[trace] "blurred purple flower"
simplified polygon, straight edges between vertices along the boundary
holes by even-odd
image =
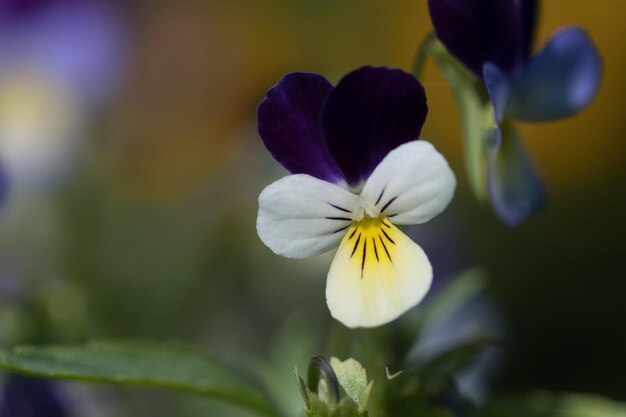
[[[33,377],[14,374],[10,374],[6,380],[0,398],[0,417],[64,417],[68,415],[67,406],[59,391],[52,381]]]
[[[512,125],[512,120],[531,122],[554,120],[573,115],[588,105],[599,91],[603,71],[601,57],[591,39],[583,29],[576,27],[565,28],[556,32],[539,53],[532,55],[531,48],[535,30],[539,5],[539,0],[428,0],[430,14],[437,36],[452,54],[485,83],[493,106],[495,127],[489,142],[487,181],[490,198],[495,211],[502,220],[511,225],[516,225],[545,204],[545,188]]]
[[[9,0],[0,4],[0,78],[7,71],[25,66],[43,72],[73,88],[78,89],[86,99],[102,99],[108,95],[118,80],[121,68],[126,36],[122,21],[114,1],[82,0]]]
[[[4,167],[5,174],[16,188],[46,183],[64,173],[82,147],[80,136],[90,112],[113,93],[121,75],[127,35],[115,1],[83,0],[8,0],[0,3],[0,162]]]

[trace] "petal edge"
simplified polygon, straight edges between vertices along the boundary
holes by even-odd
[[[352,214],[358,206],[360,200],[357,196],[338,186],[305,174],[295,174],[283,178],[267,186],[259,196],[259,209],[257,219],[257,232],[264,244],[277,254],[290,258],[302,259],[321,254],[337,246],[352,222]]]
[[[325,138],[329,148],[345,178],[350,186],[357,186],[366,179],[385,156],[392,150],[404,143],[418,138],[427,114],[426,96],[423,87],[414,76],[399,69],[392,69],[384,67],[363,67],[344,76],[333,91],[329,95],[322,117]]]
[[[270,88],[257,109],[258,123],[258,132],[266,147],[277,162],[281,163],[291,174],[307,174],[320,179],[335,183],[342,180],[341,174],[327,147],[323,134],[321,124],[322,108],[333,87],[324,77],[311,73],[291,73],[284,76],[274,87]]]
[[[381,214],[390,218],[394,223],[403,225],[424,223],[442,212],[452,200],[456,186],[456,179],[446,160],[435,148],[432,144],[424,140],[420,140],[407,143],[390,152],[374,171],[366,183],[361,196],[369,203],[374,205]]]
[[[432,268],[428,259],[420,247],[396,227],[387,222],[387,226],[382,225],[378,226],[374,225],[361,231],[362,235],[352,234],[359,226],[353,226],[343,239],[329,270],[326,291],[326,298],[331,315],[348,327],[375,327],[389,322],[397,318],[420,302],[429,290],[432,279]],[[385,231],[388,236],[378,233],[378,230]]]
[[[559,31],[553,35],[539,54],[532,58],[520,76],[512,85],[511,94],[508,111],[511,117],[529,122],[554,120],[573,115],[588,105],[596,96],[600,87],[603,69],[602,60],[599,53],[588,34],[582,28],[570,27]]]

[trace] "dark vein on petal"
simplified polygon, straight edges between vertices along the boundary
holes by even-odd
[[[343,217],[326,217],[326,219],[331,220],[350,221],[352,221],[352,219]]]
[[[348,239],[350,240],[354,236],[358,229],[358,227],[355,227],[355,228],[351,234],[350,235]]]
[[[391,226],[388,224],[383,220],[382,219],[381,223],[388,228],[391,229]]]
[[[365,238],[364,243],[364,247],[362,259],[361,272],[361,278],[363,278],[364,268],[366,257],[367,245],[367,241]]]
[[[394,217],[398,215],[398,213],[396,213],[394,214],[386,215],[387,218],[391,218]]]
[[[378,254],[376,242],[374,237],[372,237],[372,243],[374,248],[375,256],[378,263],[379,261],[379,256]]]
[[[344,208],[338,206],[331,203],[327,203],[334,208],[343,212],[349,213],[353,213],[351,211]]]
[[[393,263],[393,262],[387,248],[380,235],[378,235],[380,242],[382,245],[390,261]]]
[[[352,252],[350,258],[352,258],[356,251],[358,247],[360,241],[361,235],[361,233],[359,233],[358,237],[355,244]]]
[[[378,204],[380,201],[386,189],[386,188],[385,186],[382,190],[375,203],[375,205],[379,205]]]
[[[349,226],[350,228],[350,224],[347,225],[341,228],[334,231],[333,233],[338,233],[348,228]]]
[[[381,210],[381,214],[385,212],[384,211],[397,199],[397,196],[391,199],[385,204]]]
[[[391,243],[395,245],[395,244],[394,240],[390,238],[388,234],[386,233],[384,229],[381,229],[381,231],[384,235]]]

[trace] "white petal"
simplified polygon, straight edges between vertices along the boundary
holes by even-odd
[[[334,184],[303,174],[297,174],[283,178],[266,187],[259,196],[259,208],[257,220],[257,231],[262,241],[275,253],[286,257],[302,259],[323,253],[337,246],[352,222],[354,212],[359,205],[359,197]]]
[[[329,271],[326,292],[327,303],[332,316],[349,327],[372,327],[384,324],[398,317],[422,300],[430,287],[432,276],[432,267],[422,249],[386,219],[368,219],[360,222],[351,227],[341,243]]]
[[[364,199],[375,206],[379,212],[397,224],[418,224],[426,222],[444,210],[452,199],[456,185],[456,179],[446,160],[430,143],[422,140],[405,143],[389,153],[377,167],[367,181],[361,194]]]

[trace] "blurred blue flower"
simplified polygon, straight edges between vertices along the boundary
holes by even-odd
[[[0,417],[63,417],[68,416],[67,405],[56,388],[52,381],[38,378],[25,376],[14,374],[10,374],[5,382],[0,399]]]
[[[126,37],[123,23],[114,1],[82,0],[8,0],[0,3],[0,160],[13,188],[44,184],[64,173],[82,147],[79,139],[91,112],[113,93],[121,75]]]
[[[498,216],[509,225],[516,225],[545,204],[545,189],[512,124],[513,120],[532,122],[555,120],[573,115],[588,105],[599,91],[603,71],[601,58],[591,39],[583,29],[576,27],[563,28],[554,34],[539,53],[531,55],[531,47],[536,25],[539,0],[428,0],[431,17],[437,36],[450,52],[480,79],[484,81],[492,104],[495,125],[487,142],[487,184],[491,202]]]
[[[106,97],[112,90],[120,75],[126,35],[120,14],[115,5],[116,1],[82,0],[7,0],[0,5],[0,77],[13,70],[26,67],[44,73],[78,91],[87,99],[100,99]]]

